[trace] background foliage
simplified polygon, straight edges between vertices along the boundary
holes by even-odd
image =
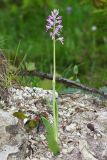
[[[63,33],[65,41],[64,46],[57,44],[57,57],[56,55],[57,63],[57,74],[71,79],[75,79],[74,66],[77,65],[79,70],[78,77],[81,82],[91,86],[98,87],[105,86],[107,83],[107,23],[106,19],[107,15],[107,4],[106,0],[51,0],[52,1],[46,0],[1,0],[0,3],[0,48],[4,50],[7,56],[10,60],[10,62],[14,64],[14,60],[17,53],[15,64],[17,67],[25,55],[26,63],[23,63],[23,68],[30,64],[35,65],[36,70],[45,72],[52,73],[52,42],[48,34],[45,29],[46,19],[52,9],[56,8],[60,10],[60,13],[63,17]],[[43,82],[38,79],[32,83],[32,77],[27,79],[27,80],[23,79],[22,83],[27,83],[28,79],[30,85],[40,85],[41,87],[46,86],[44,87],[50,88],[51,85],[46,81]]]

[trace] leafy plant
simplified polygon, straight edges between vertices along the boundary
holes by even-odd
[[[20,111],[16,112],[14,112],[13,115],[23,122],[24,126],[25,129],[27,133],[31,132],[32,130],[36,128],[36,129],[39,128],[40,125],[43,125],[46,129],[46,137],[48,142],[48,146],[50,149],[54,154],[55,155],[59,154],[60,153],[60,149],[58,143],[57,143],[55,138],[54,135],[54,129],[50,123],[48,119],[48,114],[45,112],[39,112],[35,113],[34,118],[31,118],[31,116],[27,116],[24,112]],[[27,119],[27,120],[24,124],[24,120]]]
[[[62,27],[62,18],[63,17],[59,16],[59,10],[55,9],[54,9],[49,16],[47,20],[47,23],[46,28],[48,32],[50,29],[50,35],[53,41],[53,125],[52,127],[50,123],[47,119],[46,114],[42,113],[37,115],[35,119],[36,120],[29,119],[26,123],[27,128],[26,130],[27,132],[36,127],[39,125],[39,121],[41,124],[41,119],[47,131],[47,137],[48,145],[51,150],[55,155],[59,154],[60,151],[58,143],[58,107],[57,105],[55,92],[56,88],[56,41],[60,41],[63,45],[64,38],[60,36],[63,25]],[[27,70],[32,71],[30,70],[35,69],[35,65],[32,63],[26,64]],[[21,116],[19,112],[18,113],[14,113],[15,116],[17,116],[17,118],[24,118],[24,116],[21,112]]]
[[[52,14],[48,16],[46,28],[47,31],[50,31],[50,35],[53,41],[53,122],[54,120],[53,124],[54,132],[54,137],[57,143],[58,141],[58,108],[56,104],[55,90],[56,88],[56,41],[60,41],[63,45],[64,38],[62,37],[61,36],[61,32],[63,27],[62,24],[62,18],[63,17],[59,16],[59,10],[55,9],[50,13]]]
[[[7,88],[13,85],[14,84],[18,84],[18,73],[19,73],[22,66],[26,58],[27,54],[26,53],[20,62],[17,67],[15,66],[17,57],[18,55],[19,50],[20,46],[20,40],[19,43],[16,49],[15,57],[14,58],[13,62],[12,62],[8,59],[11,57],[7,58],[5,56],[5,60],[2,60],[7,63],[1,64],[0,63],[0,67],[3,68],[4,68],[3,75],[4,73],[3,86]],[[4,57],[4,52],[3,55]]]

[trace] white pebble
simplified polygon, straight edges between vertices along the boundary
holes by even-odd
[[[42,133],[40,136],[41,140],[45,140],[46,138]]]
[[[70,125],[66,127],[66,129],[69,133],[69,131],[74,131],[76,129],[76,125],[77,124],[74,123],[70,124]]]
[[[40,157],[40,160],[49,160],[49,159],[44,157]]]
[[[62,154],[67,154],[67,149],[62,149]]]
[[[47,152],[46,155],[47,158],[51,159],[52,157],[52,153],[51,152]]]
[[[64,149],[65,148],[68,148],[67,144],[63,144]]]
[[[71,153],[73,151],[74,147],[72,146],[71,145],[68,149],[68,153]]]

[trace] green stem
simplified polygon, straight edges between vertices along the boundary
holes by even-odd
[[[58,114],[56,102],[55,92],[56,82],[55,77],[56,79],[56,61],[55,48],[55,37],[53,40],[53,118],[54,124],[53,122],[54,132],[55,139],[57,142],[58,136],[58,131],[57,127],[58,128],[57,124],[58,122],[57,121],[58,117],[57,119],[58,115]]]

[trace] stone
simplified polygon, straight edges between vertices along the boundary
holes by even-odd
[[[52,157],[52,153],[51,152],[47,152],[46,155],[47,158],[51,159]]]
[[[1,110],[0,111],[0,160],[24,160],[24,155],[26,151],[26,144],[27,140],[26,137],[27,137],[25,133],[18,128],[17,123],[17,119],[14,117],[8,112]]]
[[[74,123],[69,124],[71,125],[66,126],[66,130],[69,132],[70,131],[74,131],[76,128],[76,124]]]
[[[104,152],[103,150],[102,157],[106,160],[107,158],[107,147],[106,145]]]
[[[44,140],[42,141],[46,140],[46,138],[42,133],[40,136],[41,140]]]
[[[67,149],[62,149],[62,154],[67,154],[68,150],[67,152]]]
[[[97,159],[96,159],[94,153],[92,153],[89,149],[89,148],[88,144],[86,140],[80,140],[79,143],[79,147],[80,151],[82,154],[83,159],[86,160],[99,160]]]
[[[63,144],[64,149],[65,148],[68,148],[67,144]]]
[[[97,120],[98,120],[100,125],[103,125],[101,126],[105,128],[106,131],[107,129],[107,112],[103,111],[105,112],[99,113],[101,112],[97,113],[98,117]]]
[[[69,154],[73,151],[74,147],[75,146],[71,146],[68,148],[68,152]]]
[[[40,160],[49,160],[49,159],[44,157],[40,157]],[[35,158],[35,160],[36,160],[36,159]]]

